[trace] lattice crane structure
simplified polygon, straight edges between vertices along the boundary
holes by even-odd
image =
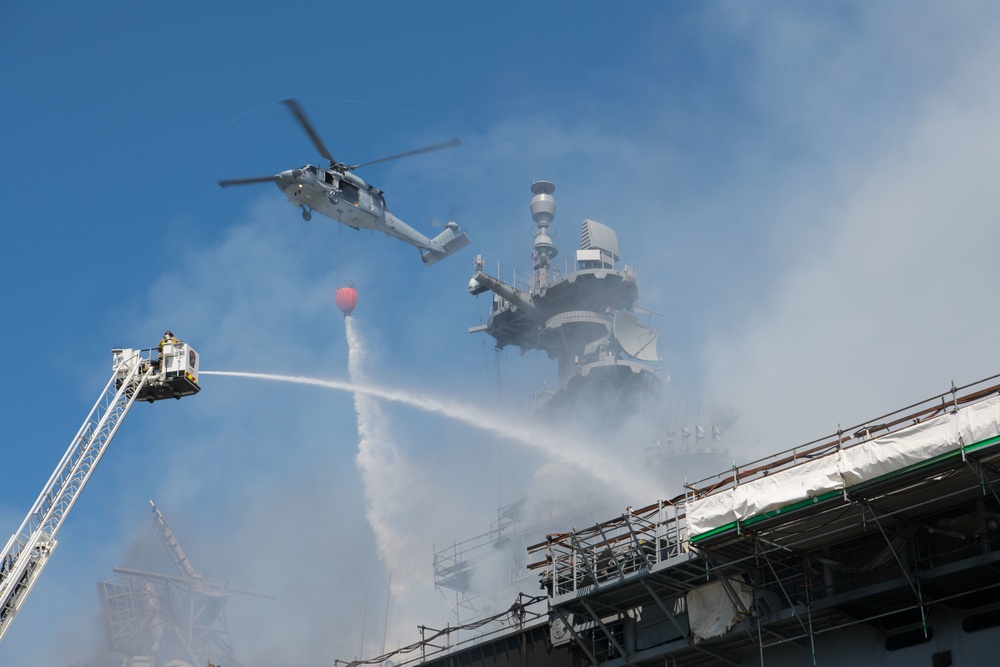
[[[126,576],[98,584],[110,650],[127,655],[121,664],[125,667],[196,667],[211,664],[239,667],[226,609],[227,602],[234,593],[271,597],[207,581],[193,566],[159,509],[151,502],[154,528],[179,573],[174,576],[114,567],[113,572]]]

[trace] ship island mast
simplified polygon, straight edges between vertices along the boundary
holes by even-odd
[[[558,385],[538,408],[551,416],[586,418],[590,425],[613,431],[637,410],[641,396],[659,387],[660,381],[655,374],[661,364],[656,349],[657,332],[641,323],[635,313],[638,288],[634,268],[627,263],[619,269],[620,254],[615,230],[595,220],[583,220],[579,248],[561,269],[552,262],[559,252],[554,243],[555,186],[546,180],[532,183],[531,213],[533,221],[532,273],[526,281],[512,272],[506,279],[485,274],[485,260],[478,254],[474,263],[476,271],[467,290],[474,295],[493,292],[491,312],[487,324],[470,328],[470,333],[484,332],[495,339],[497,349],[516,344],[523,353],[533,349],[542,350],[558,363]]]

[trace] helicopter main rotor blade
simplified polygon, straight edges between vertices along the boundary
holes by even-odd
[[[457,146],[461,143],[458,138],[454,138],[448,141],[384,158],[371,161],[356,165],[352,165],[347,168],[351,170],[379,163],[429,152]]]
[[[325,146],[296,99],[287,99],[282,101],[291,111],[312,141],[322,157],[326,158],[333,165],[335,161]]]
[[[274,182],[274,176],[262,176],[260,177],[256,177],[237,179],[233,179],[219,180],[218,183],[221,187],[225,188],[231,186],[252,184],[270,182]]]

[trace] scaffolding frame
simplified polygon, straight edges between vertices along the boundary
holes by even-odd
[[[895,429],[960,409],[1000,393],[995,377],[947,392],[835,434],[689,485],[683,495],[638,509],[589,528],[548,536],[545,542],[529,547],[529,553],[542,558],[531,563],[549,594],[550,616],[568,626],[573,645],[595,666],[741,664],[749,651],[756,651],[763,666],[767,650],[782,645],[800,646],[816,662],[816,637],[834,630],[864,624],[885,635],[886,646],[908,646],[931,640],[930,611],[944,606],[971,612],[966,621],[974,627],[1000,624],[1000,439],[1000,435],[905,469],[774,511],[742,519],[694,537],[687,533],[686,509],[694,501],[874,439]],[[718,636],[698,637],[685,607],[691,592],[716,583],[732,605],[732,625]],[[673,632],[654,645],[644,646],[638,637],[653,621],[669,625]],[[736,589],[750,591],[749,603]]]

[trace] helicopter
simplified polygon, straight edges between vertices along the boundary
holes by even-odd
[[[461,143],[456,139],[360,164],[350,165],[335,160],[327,149],[297,100],[287,99],[281,102],[286,105],[329,166],[325,167],[308,164],[303,167],[283,171],[275,175],[217,181],[221,187],[274,182],[292,204],[300,208],[303,219],[309,222],[314,211],[357,230],[368,229],[380,232],[416,247],[424,263],[429,266],[469,245],[470,239],[453,220],[445,223],[443,231],[433,238],[429,238],[390,213],[386,206],[383,191],[367,183],[353,172],[365,166],[452,147]]]

